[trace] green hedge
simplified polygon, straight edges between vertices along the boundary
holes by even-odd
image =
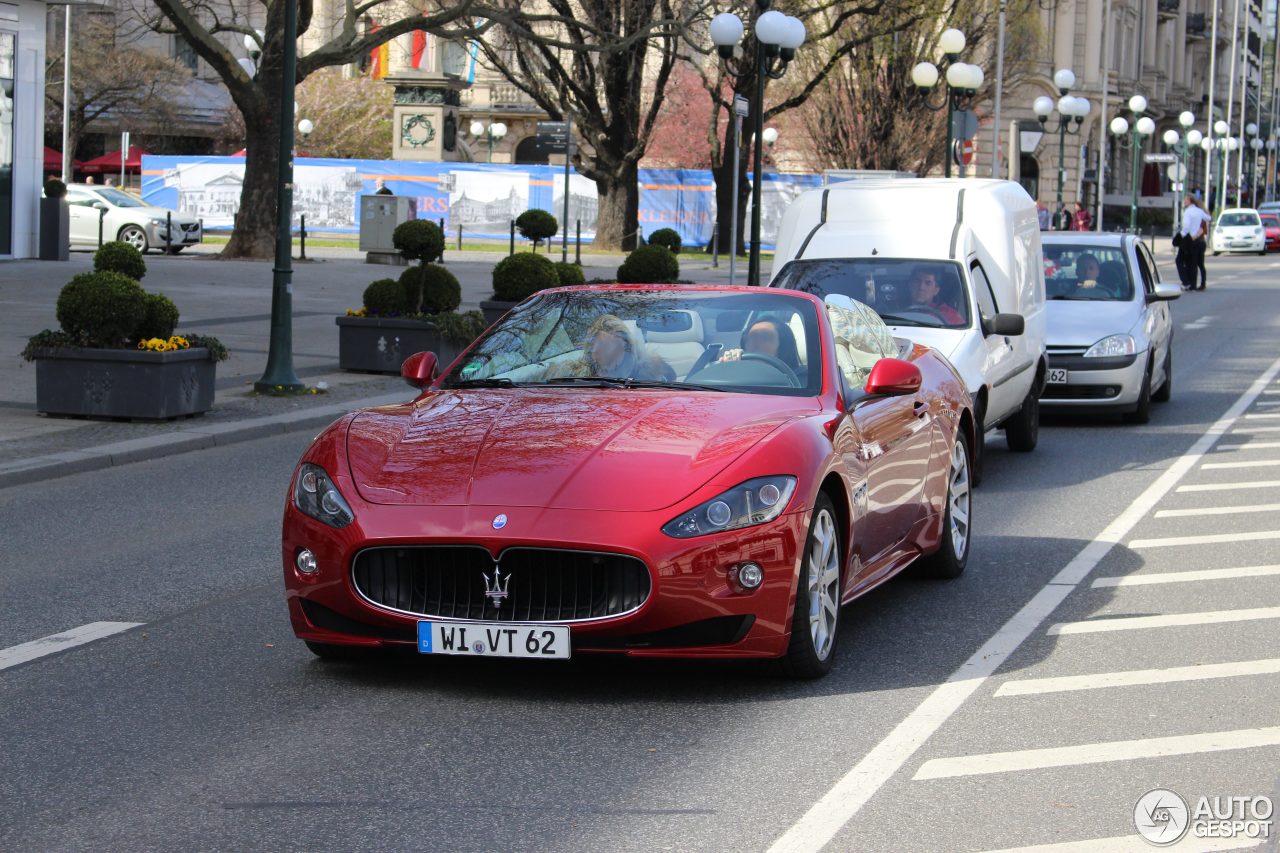
[[[495,299],[499,301],[519,302],[531,295],[542,290],[559,286],[560,282],[555,265],[545,256],[529,253],[516,253],[502,260],[494,268],[492,276]]]

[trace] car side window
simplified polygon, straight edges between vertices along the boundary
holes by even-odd
[[[999,312],[998,304],[989,281],[980,263],[976,261],[971,266],[971,276],[974,290],[978,303],[981,316],[984,320],[989,319]]]
[[[95,199],[94,197],[86,193],[68,190],[66,197],[68,204],[77,206],[90,207]]]
[[[1147,248],[1139,242],[1136,246],[1139,270],[1143,283],[1144,293],[1153,294],[1158,277],[1155,271],[1155,266],[1149,255]]]

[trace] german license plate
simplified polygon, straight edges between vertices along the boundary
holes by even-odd
[[[1229,244],[1234,248],[1244,248],[1250,245],[1248,241],[1233,241]]]
[[[1068,380],[1068,370],[1060,368],[1052,368],[1048,370],[1047,380],[1048,384],[1066,384]]]
[[[464,622],[418,621],[418,649],[420,653],[512,658],[566,659],[570,657],[570,630],[568,626],[496,622]]]

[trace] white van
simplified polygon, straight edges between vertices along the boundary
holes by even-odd
[[[802,290],[819,295],[843,293],[874,308],[897,335],[930,346],[944,353],[967,383],[984,432],[1003,427],[1010,450],[1032,451],[1038,440],[1039,398],[1046,380],[1045,290],[1039,229],[1035,203],[1018,183],[1000,180],[964,179],[869,180],[844,182],[804,192],[786,209],[780,226],[770,286]],[[980,471],[981,447],[975,448],[975,479]]]

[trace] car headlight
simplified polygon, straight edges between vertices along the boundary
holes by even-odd
[[[685,538],[748,527],[772,521],[781,514],[789,502],[797,482],[795,477],[779,475],[752,479],[730,489],[670,521],[662,527],[662,532],[675,538]]]
[[[160,226],[165,225],[167,220],[164,218],[153,217],[149,217],[149,221],[154,225]]]
[[[1110,357],[1130,355],[1136,353],[1136,344],[1133,337],[1126,334],[1110,336],[1096,342],[1084,353],[1084,357]]]
[[[1263,231],[1261,227],[1256,227],[1254,230],[1255,235],[1260,235],[1264,232]]]
[[[354,513],[326,472],[319,466],[309,463],[304,463],[299,470],[294,495],[294,503],[299,511],[334,528],[341,528],[350,524],[354,518]]]

